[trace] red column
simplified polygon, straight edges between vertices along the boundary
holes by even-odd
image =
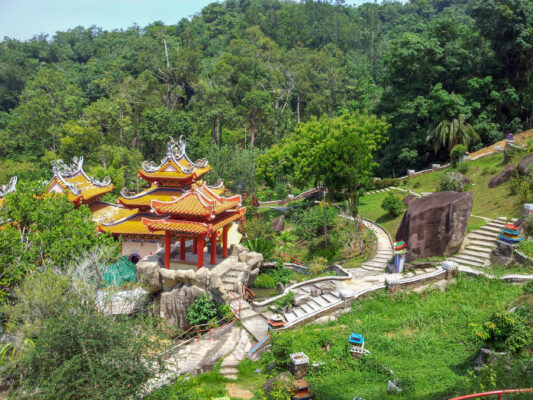
[[[171,231],[166,230],[168,231],[165,231],[165,252],[164,250],[165,267],[166,269],[170,269],[170,262],[171,242]]]
[[[211,235],[210,239],[211,249],[211,265],[215,265],[216,263],[216,232],[215,232]]]
[[[193,254],[197,254],[197,248],[198,244],[197,243],[197,239],[195,238],[193,238],[192,251]]]
[[[225,258],[228,256],[228,237],[229,225],[226,225],[223,229],[223,238],[222,253],[222,257]]]
[[[185,236],[181,235],[180,238],[180,260],[185,260]]]
[[[204,247],[204,237],[205,236],[202,235],[198,236],[197,244],[198,254],[198,263],[197,265],[198,269],[199,269],[203,267]]]

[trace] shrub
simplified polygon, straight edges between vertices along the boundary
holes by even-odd
[[[294,275],[294,271],[290,269],[286,268],[282,266],[278,266],[269,273],[275,282],[280,282],[284,284],[285,285],[289,284],[291,280],[292,280]]]
[[[456,167],[456,169],[459,173],[464,174],[465,174],[468,172],[470,164],[469,163],[464,161],[465,162],[460,162]]]
[[[207,294],[203,293],[188,307],[187,312],[187,319],[191,325],[196,325],[203,324],[216,321],[217,313],[217,308],[212,298],[208,297]]]
[[[387,178],[379,179],[379,178],[374,180],[371,189],[375,190],[377,189],[381,189],[393,186],[398,186],[401,182],[399,178]]]
[[[393,193],[389,191],[389,193],[382,202],[381,207],[382,209],[386,210],[391,217],[396,217],[402,214],[404,210],[405,206],[402,200]]]
[[[533,202],[533,177],[529,176],[526,177],[517,175],[510,179],[510,188],[511,194],[517,195],[519,197],[520,201],[526,203]]]
[[[520,316],[505,311],[501,312],[494,312],[489,320],[481,325],[474,324],[470,325],[474,328],[474,334],[482,339],[495,350],[514,353],[518,353],[531,342],[531,330],[526,323]]]
[[[467,150],[467,146],[460,144],[454,146],[450,152],[450,157],[451,163],[453,167],[457,166],[457,164],[461,162]]]
[[[253,287],[258,288],[268,288],[268,289],[276,287],[276,283],[274,279],[269,274],[263,273],[258,276],[254,282]]]
[[[529,257],[533,257],[533,240],[524,240],[522,241],[521,241],[518,247],[519,250]]]
[[[242,244],[253,252],[257,252],[263,254],[265,260],[270,260],[272,257],[274,252],[275,246],[274,242],[266,238],[262,237],[257,237],[251,240],[247,240]]]
[[[299,239],[308,240],[314,239],[316,237],[323,234],[324,226],[324,209],[320,206],[315,206],[315,207],[299,210],[291,216],[291,220],[295,225],[294,233]],[[335,207],[326,207],[326,218],[328,227],[333,226],[338,212]]]
[[[290,360],[290,355],[293,351],[292,346],[292,337],[284,332],[276,332],[271,334],[271,340],[272,352],[275,358],[278,368],[287,368],[289,364]]]
[[[529,281],[524,285],[523,290],[524,294],[529,295],[533,295],[533,281]]]
[[[310,273],[312,277],[317,277],[321,275],[327,268],[327,259],[323,257],[317,256],[319,257],[314,257],[311,263],[310,268]]]
[[[452,172],[446,172],[441,178],[438,184],[437,189],[439,191],[451,191],[462,192],[464,189],[464,183],[462,179],[462,175]]]

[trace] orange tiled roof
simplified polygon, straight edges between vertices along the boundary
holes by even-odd
[[[165,187],[151,186],[151,187],[137,194],[132,196],[128,196],[124,194],[118,198],[118,202],[123,205],[127,207],[132,207],[149,208],[151,204],[151,200],[169,201],[175,198],[180,196],[184,193],[184,189],[179,189],[175,187]]]
[[[165,233],[164,231],[150,230],[142,221],[145,217],[157,218],[157,216],[145,213],[137,213],[133,215],[112,223],[98,223],[98,228],[100,231],[109,233],[115,235],[151,236],[158,238],[162,238]]]
[[[113,190],[114,188],[109,179],[102,183],[88,177],[83,170],[83,156],[78,159],[75,157],[73,166],[67,167],[60,160],[53,163],[54,172],[54,176],[48,183],[48,192],[65,193],[70,201],[81,203],[88,203],[89,201]],[[65,172],[64,168],[68,168]]]
[[[113,204],[104,202],[95,202],[89,205],[92,216],[93,221],[98,222],[111,223],[115,221],[118,221],[138,213],[139,209],[129,209],[117,204]]]
[[[206,184],[199,186],[194,184],[189,192],[174,200],[165,202],[155,200],[151,202],[151,207],[155,210],[157,214],[171,214],[177,216],[196,216],[213,219],[216,216],[228,210],[238,207],[241,201],[241,196],[234,196],[230,198],[226,198],[216,195],[212,190],[208,188]]]
[[[245,212],[245,207],[238,210],[224,213],[216,219],[210,224],[202,222],[166,218],[166,219],[155,220],[150,218],[142,218],[142,222],[151,230],[162,231],[166,230],[181,234],[204,235],[208,235],[241,218]]]

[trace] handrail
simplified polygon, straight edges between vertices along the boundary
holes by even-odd
[[[255,296],[255,293],[249,288],[243,284],[241,284],[243,291],[243,299],[248,302],[253,304]]]
[[[277,252],[279,253],[274,253],[273,257],[280,257],[283,262],[291,261],[301,266],[302,264],[303,266],[303,261],[295,257],[288,253],[282,252]]]
[[[516,393],[520,393],[533,392],[533,388],[528,388],[526,389],[513,389],[499,390],[493,391],[474,394],[466,395],[449,399],[450,400],[460,400],[473,399],[477,398],[498,395],[497,400],[501,400],[503,394]]]

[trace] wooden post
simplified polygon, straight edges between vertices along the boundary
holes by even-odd
[[[198,238],[197,244],[198,258],[197,268],[199,269],[203,267],[204,247],[204,237],[203,235],[199,235]]]
[[[186,236],[182,235],[180,237],[180,260],[185,260],[185,237]]]
[[[166,230],[168,231],[165,231],[165,253],[164,251],[165,267],[166,269],[170,269],[170,262],[171,242],[171,231]]]
[[[212,233],[210,238],[211,252],[211,265],[215,265],[216,263],[216,232]]]
[[[225,225],[223,229],[223,240],[222,253],[222,257],[225,258],[228,256],[228,237],[229,225]]]
[[[195,238],[193,238],[192,251],[193,254],[197,254],[197,248],[198,244],[197,243],[197,239]]]

